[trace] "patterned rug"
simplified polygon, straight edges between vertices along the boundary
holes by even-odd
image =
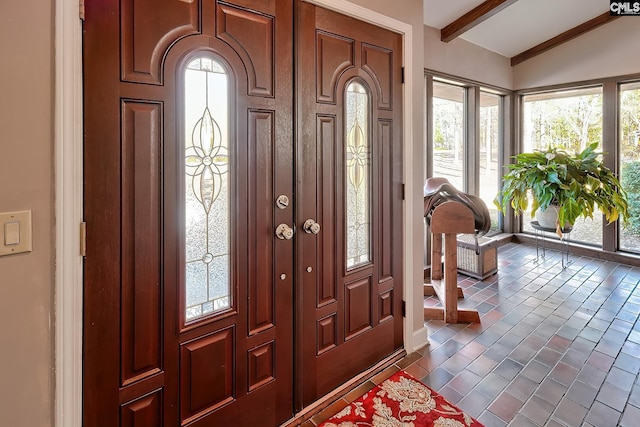
[[[321,427],[420,427],[424,426],[445,427],[484,427],[480,423],[463,412],[427,386],[404,371],[399,371],[388,379],[372,389],[356,400],[340,412],[318,426]]]

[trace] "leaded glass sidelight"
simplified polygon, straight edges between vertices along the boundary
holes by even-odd
[[[370,98],[368,90],[360,83],[354,81],[347,86],[345,106],[346,110],[345,118],[346,182],[346,257],[347,269],[371,261],[371,170],[370,123]]]
[[[185,300],[186,321],[191,321],[231,307],[230,266],[230,230],[229,123],[229,103],[228,76],[224,67],[213,59],[205,57],[199,57],[189,62],[184,73],[185,149]]]

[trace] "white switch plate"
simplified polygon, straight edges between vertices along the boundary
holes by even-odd
[[[31,210],[25,211],[0,213],[0,256],[15,254],[32,251],[32,231]],[[12,235],[17,228],[15,223],[19,223],[19,230],[18,243],[6,245],[5,243],[15,241],[15,235],[5,236],[5,234],[8,230]]]

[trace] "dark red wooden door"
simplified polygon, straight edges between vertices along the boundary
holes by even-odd
[[[87,0],[84,32],[85,176],[85,219],[87,223],[84,306],[83,412],[85,426],[277,426],[298,410],[402,347],[401,194],[402,159],[401,150],[400,35],[304,3],[280,0]]]
[[[292,1],[286,0],[87,0],[84,30],[85,174],[85,218],[87,225],[87,255],[85,260],[83,421],[86,427],[121,426],[275,426],[291,417],[293,408],[292,330],[293,306],[293,241],[275,237],[277,224],[293,225],[293,207],[277,207],[277,196],[293,197]]]
[[[296,10],[297,140],[297,223],[300,229],[297,238],[296,261],[299,308],[296,318],[298,344],[296,378],[299,385],[296,401],[298,407],[307,405],[381,360],[402,348],[402,207],[401,54],[402,40],[399,34],[302,2]],[[319,224],[319,228],[304,230],[304,224],[310,220]]]

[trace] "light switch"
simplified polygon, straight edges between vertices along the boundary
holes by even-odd
[[[32,231],[31,210],[25,211],[0,213],[0,256],[9,255],[32,251]]]
[[[20,244],[20,223],[18,221],[5,223],[5,237],[4,241],[6,246],[15,245]]]

